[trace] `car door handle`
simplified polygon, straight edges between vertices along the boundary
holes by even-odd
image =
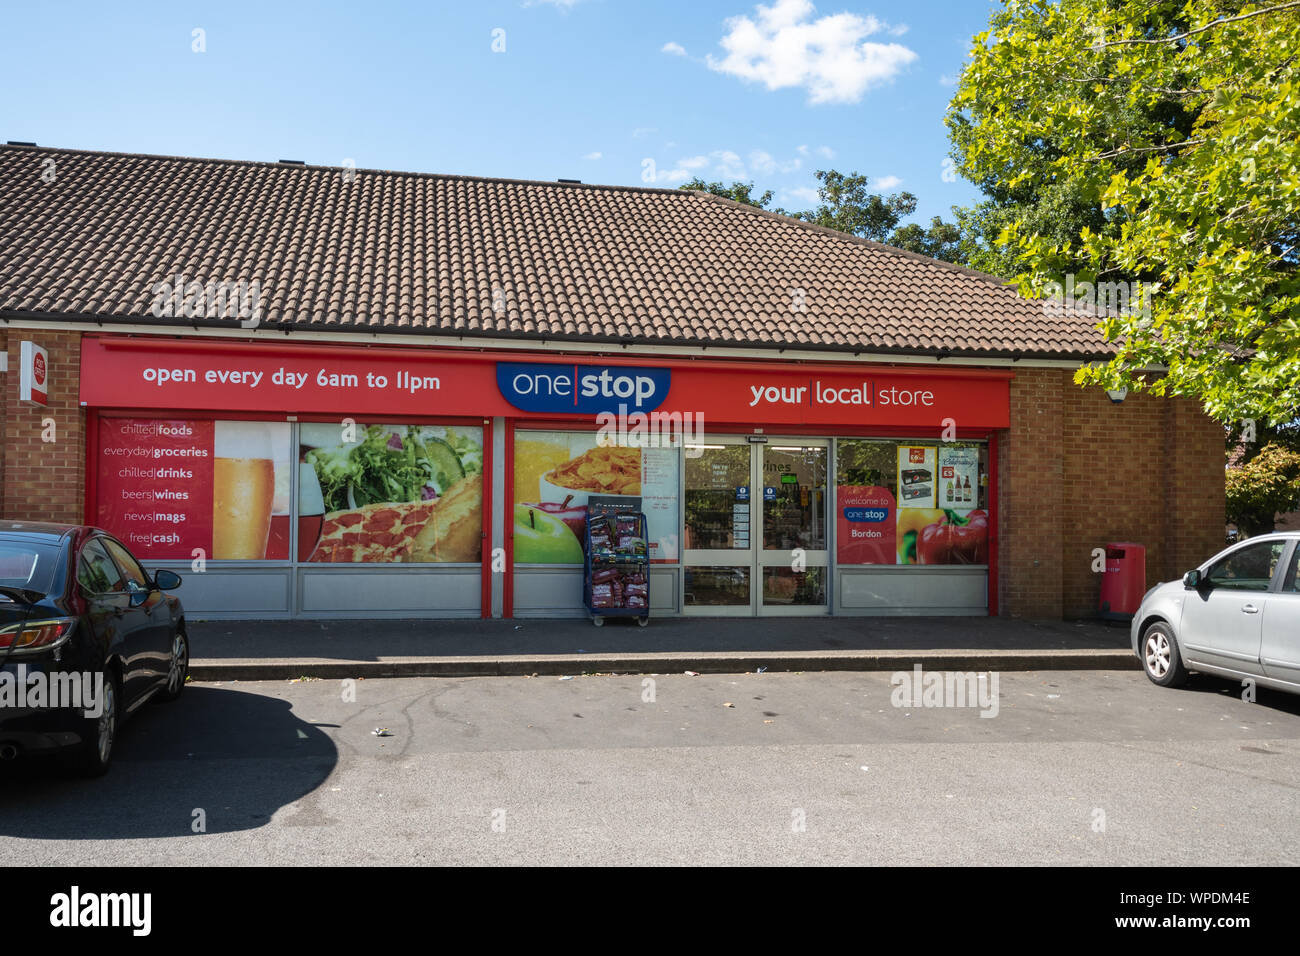
[[[1252,604],[1245,604],[1241,609],[1243,613],[1254,614],[1259,612],[1259,608]]]

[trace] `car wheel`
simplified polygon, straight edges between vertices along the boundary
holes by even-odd
[[[178,628],[173,637],[167,680],[163,689],[153,699],[160,702],[170,702],[178,698],[184,690],[189,661],[189,651],[187,635],[184,630]]]
[[[82,741],[74,757],[73,766],[82,775],[88,777],[102,776],[109,769],[120,723],[120,706],[121,690],[116,674],[109,668],[103,672],[103,689],[99,716],[83,718],[81,735]]]
[[[1169,625],[1162,622],[1151,624],[1142,637],[1142,660],[1144,670],[1151,681],[1159,686],[1174,687],[1183,685],[1186,681],[1188,673],[1182,661],[1177,642]]]

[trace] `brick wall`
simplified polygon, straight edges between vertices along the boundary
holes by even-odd
[[[1000,436],[1000,445],[1006,449],[1006,465],[999,473],[1000,508],[999,515],[999,579],[1003,592],[999,605],[1002,612],[1018,616],[1059,619],[1062,615],[1063,501],[1063,469],[1060,453],[1064,423],[1064,371],[1035,369],[1018,371],[1011,383],[1010,429]]]
[[[0,514],[3,518],[82,523],[84,512],[85,413],[79,406],[80,333],[65,331],[8,329],[6,345],[10,372],[4,376],[4,456],[0,479]],[[49,397],[45,408],[19,402],[20,364],[20,342],[26,338],[46,348],[49,359]],[[46,421],[53,421],[52,434]]]
[[[999,496],[1002,550],[1000,593],[1002,612],[1019,617],[1056,619],[1096,615],[1102,576],[1093,571],[1093,550],[1111,541],[1130,541],[1146,545],[1146,586],[1177,577],[1223,547],[1223,443],[1221,427],[1201,413],[1196,402],[1131,393],[1122,404],[1113,404],[1101,389],[1079,389],[1068,370],[1019,369],[1011,387],[1011,429],[1000,437],[1007,447]]]

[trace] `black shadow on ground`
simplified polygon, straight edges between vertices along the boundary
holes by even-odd
[[[1185,687],[1178,689],[1183,692],[1234,698],[1241,701],[1244,687],[1241,681],[1203,673],[1191,673]],[[1255,704],[1295,716],[1300,716],[1300,695],[1285,692],[1257,685],[1255,689]]]
[[[207,833],[247,830],[267,824],[273,813],[316,789],[328,776],[339,759],[336,745],[319,727],[295,717],[288,701],[223,687],[190,685],[176,702],[164,705],[145,704],[120,727],[112,768],[104,777],[87,781],[70,774],[55,757],[25,757],[0,766],[0,836],[47,839],[131,839],[191,835],[196,809],[203,809]]]

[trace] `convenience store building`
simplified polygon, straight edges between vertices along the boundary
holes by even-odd
[[[1174,578],[1222,546],[1223,432],[1189,401],[1132,394],[1120,403],[1072,384],[1073,370],[1108,353],[1089,316],[1050,310],[984,275],[699,193],[1,146],[0,344],[5,355],[0,517],[95,523],[115,533],[151,566],[177,569],[191,617],[357,617],[572,616],[581,613],[579,527],[591,496],[632,500],[648,515],[653,615],[999,614],[1053,619],[1095,613],[1100,585],[1093,552],[1114,539],[1146,544],[1148,583]],[[29,398],[38,357],[45,397]]]

